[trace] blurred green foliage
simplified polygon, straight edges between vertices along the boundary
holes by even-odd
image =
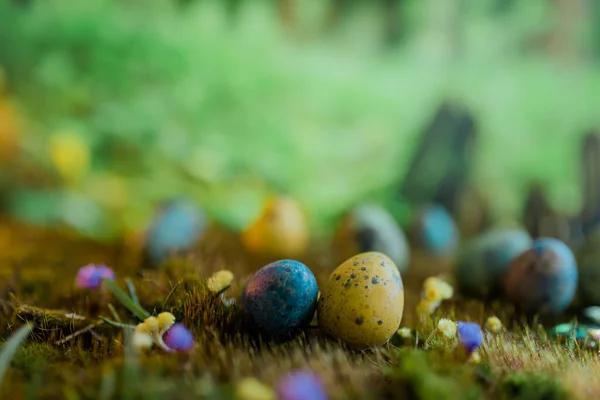
[[[549,51],[546,43],[564,22],[561,13],[546,0],[512,1],[486,0],[412,0],[402,2],[403,41],[399,47],[387,48],[381,45],[381,11],[367,2],[356,2],[337,29],[323,33],[328,2],[306,0],[295,2],[298,20],[292,34],[281,24],[273,1],[168,1],[54,0],[22,2],[0,0],[0,64],[5,71],[9,91],[29,121],[21,142],[24,156],[44,170],[54,171],[48,152],[50,134],[63,130],[77,132],[91,149],[92,161],[82,183],[66,185],[55,177],[58,190],[31,191],[26,182],[12,182],[12,212],[34,222],[62,221],[96,237],[108,237],[145,226],[157,203],[179,194],[199,200],[217,220],[241,230],[256,214],[268,190],[285,191],[298,199],[308,211],[316,232],[326,232],[343,211],[360,200],[390,202],[420,134],[442,101],[449,98],[467,106],[476,118],[480,133],[473,182],[490,196],[496,216],[513,219],[519,212],[527,183],[534,178],[548,183],[549,195],[557,209],[575,211],[581,202],[577,138],[591,128],[600,126],[600,115],[597,111],[600,72],[592,56],[595,48],[593,20],[599,11],[587,13],[566,33],[569,58]],[[95,176],[122,176],[129,193],[124,205],[111,209],[90,194]],[[229,3],[238,5],[234,14],[226,7]]]

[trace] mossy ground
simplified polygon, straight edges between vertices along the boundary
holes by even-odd
[[[194,252],[185,257],[173,260],[160,270],[139,272],[142,237],[130,237],[111,244],[94,243],[67,232],[51,232],[2,220],[0,234],[0,334],[4,339],[24,320],[35,321],[36,329],[18,352],[0,390],[0,398],[235,398],[235,383],[246,377],[254,377],[271,386],[288,370],[309,366],[322,377],[332,398],[416,398],[420,399],[493,398],[530,399],[600,398],[600,365],[597,352],[578,343],[558,342],[548,338],[539,322],[517,317],[511,307],[500,303],[488,304],[461,298],[446,302],[429,318],[421,321],[414,312],[423,278],[433,273],[447,271],[447,262],[416,256],[410,273],[405,274],[406,306],[402,325],[414,329],[415,339],[404,342],[397,336],[388,345],[367,351],[355,351],[324,337],[314,326],[288,337],[270,338],[256,332],[237,307],[225,308],[222,302],[204,290],[204,279],[216,270],[229,269],[235,273],[236,280],[226,295],[234,297],[250,274],[268,261],[245,253],[235,234],[214,227]],[[167,354],[155,349],[139,357],[129,354],[124,344],[123,331],[103,323],[65,343],[57,343],[72,333],[97,322],[100,315],[114,318],[108,306],[112,304],[125,322],[129,315],[108,293],[84,291],[73,288],[78,267],[91,262],[104,262],[116,269],[118,285],[125,288],[124,277],[130,277],[135,284],[142,306],[157,312],[168,310],[193,330],[198,345],[187,354]],[[482,323],[491,315],[497,315],[507,326],[498,334],[487,333],[479,365],[467,364],[467,356],[434,336],[427,341],[438,319],[443,317]],[[327,243],[314,247],[304,260],[314,271],[320,286],[340,260],[329,251]],[[85,320],[64,318],[69,312],[84,316]],[[182,282],[165,305],[165,300],[177,282]]]

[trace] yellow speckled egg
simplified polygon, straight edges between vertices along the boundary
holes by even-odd
[[[282,196],[274,196],[269,198],[262,213],[242,234],[242,240],[246,248],[253,252],[269,256],[284,257],[295,257],[304,253],[308,245],[309,237],[309,231],[306,217],[299,205],[293,199]]]
[[[404,306],[404,294],[402,280],[397,267],[389,257],[379,252],[366,252],[354,256],[347,260],[334,270],[330,276],[318,303],[318,322],[322,331],[328,335],[342,340],[353,347],[363,348],[384,344],[398,329],[402,318]]]

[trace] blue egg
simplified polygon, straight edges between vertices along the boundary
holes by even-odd
[[[446,209],[442,206],[437,204],[432,204],[423,208],[418,214],[414,228],[417,245],[428,253],[438,256],[445,256],[449,255],[455,251],[459,242],[459,234],[458,229],[453,219]]]
[[[312,319],[317,305],[318,289],[316,280],[310,269],[300,262],[292,260],[280,260],[267,265],[260,269],[247,283],[242,294],[242,305],[257,326],[273,334],[281,334],[288,333],[309,323]]]
[[[578,271],[575,258],[569,247],[558,239],[550,238],[541,238],[534,241],[531,247],[514,260],[509,267],[504,282],[504,288],[508,299],[512,301],[523,311],[530,314],[555,314],[565,310],[571,302],[575,294],[578,282]]]
[[[286,376],[277,384],[277,398],[280,400],[327,400],[328,398],[324,383],[323,382],[318,375],[310,371],[293,371]]]
[[[384,209],[376,205],[366,204],[357,207],[349,214],[349,227],[356,245],[356,253],[361,253],[374,251],[383,253],[392,259],[401,272],[407,269],[409,261],[409,247],[404,233],[391,215]]]
[[[167,205],[157,217],[147,232],[146,245],[146,256],[152,265],[158,265],[164,262],[171,256],[182,252],[188,250],[195,245],[206,228],[207,224],[207,220],[203,212],[192,204],[184,201],[176,201]]]
[[[496,228],[485,232],[470,241],[461,253],[455,270],[455,274],[459,290],[466,295],[485,298],[499,294],[501,288],[500,281],[512,261],[518,256],[531,247],[532,241],[530,236],[525,230],[517,228]]]

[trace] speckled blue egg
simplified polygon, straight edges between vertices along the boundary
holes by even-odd
[[[167,205],[159,214],[147,232],[145,252],[149,262],[154,265],[158,265],[168,259],[171,255],[180,253],[193,247],[200,238],[207,225],[207,220],[201,209],[188,202],[182,201],[176,201]]]
[[[569,247],[558,239],[550,238],[541,238],[534,241],[531,248],[527,250],[514,260],[509,267],[504,282],[504,287],[507,297],[524,312],[532,314],[555,314],[565,310],[573,299],[578,283],[578,271],[575,258]]]
[[[288,333],[309,323],[312,319],[317,305],[318,289],[316,280],[310,269],[300,262],[292,260],[280,260],[267,265],[260,269],[247,283],[242,294],[242,305],[257,326],[270,333],[278,335]]]
[[[277,396],[278,400],[327,400],[328,398],[323,382],[316,374],[310,371],[293,371],[286,376],[277,384]]]
[[[381,207],[373,204],[364,204],[353,209],[346,218],[343,225],[342,230],[347,232],[351,238],[355,248],[353,254],[374,251],[383,253],[390,257],[401,272],[407,269],[409,261],[409,248],[405,234],[394,219],[391,214]]]
[[[458,229],[453,219],[449,213],[443,206],[436,204],[432,204],[426,206],[419,211],[413,227],[416,244],[427,253],[438,256],[446,256],[452,254],[457,248],[459,241],[459,234]]]
[[[530,236],[525,230],[518,228],[497,228],[486,231],[469,242],[461,253],[455,269],[455,274],[459,289],[464,295],[486,298],[500,294],[501,287],[500,280],[507,270],[511,262],[522,253],[530,248],[533,242]]]

